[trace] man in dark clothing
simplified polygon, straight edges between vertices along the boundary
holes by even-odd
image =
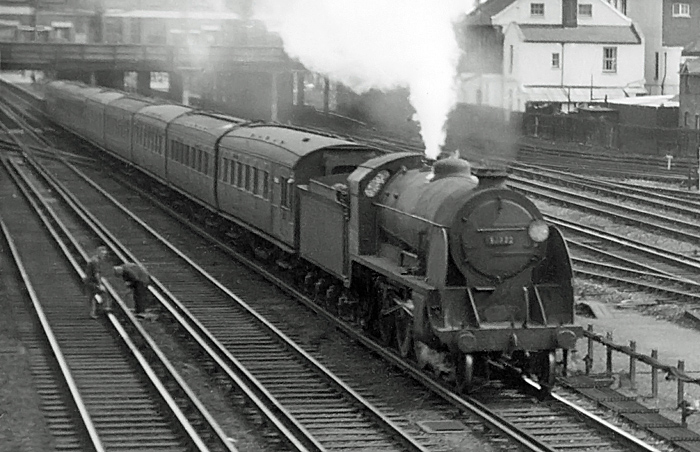
[[[102,266],[108,255],[108,251],[106,247],[100,246],[95,251],[94,255],[88,259],[85,270],[86,274],[83,281],[88,292],[90,307],[90,315],[93,319],[97,319],[97,305],[103,303],[105,289],[101,281],[102,275]]]
[[[114,271],[115,275],[120,276],[125,282],[127,287],[131,289],[134,303],[134,310],[137,315],[142,314],[146,308],[150,303],[150,293],[148,287],[151,282],[150,276],[145,268],[139,264],[131,263],[126,263],[122,265],[114,267]]]

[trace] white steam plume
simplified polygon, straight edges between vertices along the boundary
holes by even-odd
[[[341,82],[359,94],[372,88],[384,90],[400,87],[409,88],[410,101],[416,112],[415,118],[420,124],[427,156],[436,158],[445,139],[444,127],[447,116],[456,103],[455,77],[459,54],[459,48],[452,24],[473,5],[473,1],[457,0],[256,0],[254,16],[266,23],[269,29],[280,34],[287,52],[291,57],[296,58],[310,70],[326,74],[332,79]]]

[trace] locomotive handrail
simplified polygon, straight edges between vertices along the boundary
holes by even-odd
[[[374,206],[386,209],[399,214],[421,221],[433,226],[444,229],[449,229],[449,226],[439,224],[427,219],[400,210],[386,205],[377,203],[373,203]]]

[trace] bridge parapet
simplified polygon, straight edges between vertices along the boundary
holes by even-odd
[[[217,46],[192,48],[186,47],[166,46],[109,44],[38,43],[34,42],[0,42],[0,70],[38,69],[99,71],[105,70],[140,71],[175,71],[183,69],[210,69],[219,71],[236,70],[248,66],[256,68],[287,70],[302,69],[300,65],[289,58],[280,46]]]

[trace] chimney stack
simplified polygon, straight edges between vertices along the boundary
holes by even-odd
[[[573,28],[577,27],[578,1],[579,0],[563,0],[562,5],[562,23],[563,27],[568,27]]]

